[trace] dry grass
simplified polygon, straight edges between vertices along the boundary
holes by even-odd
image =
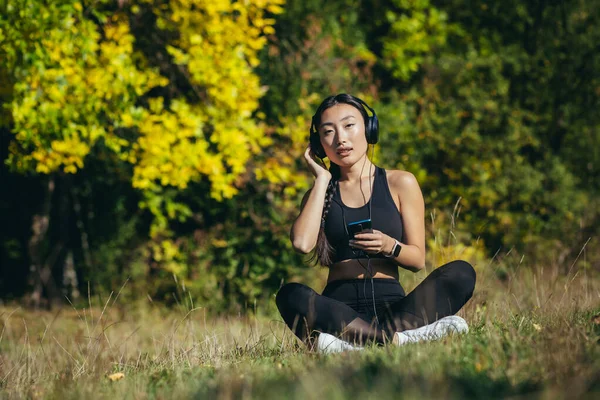
[[[368,398],[429,397],[501,397],[520,395],[547,398],[590,398],[600,393],[600,329],[593,317],[600,311],[600,278],[597,273],[574,266],[568,275],[558,267],[533,269],[505,262],[480,266],[475,295],[460,313],[471,325],[470,334],[431,343],[394,347],[369,348],[361,352],[326,356],[310,353],[299,344],[278,318],[262,316],[209,318],[204,308],[168,310],[150,305],[116,306],[112,297],[102,305],[66,308],[53,312],[31,311],[15,306],[0,306],[0,394],[12,398],[174,398],[184,397],[251,398],[255,397],[342,398],[364,396]],[[409,290],[425,277],[425,272],[414,275],[406,274],[400,278]]]

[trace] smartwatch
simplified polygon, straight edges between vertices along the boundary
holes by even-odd
[[[385,255],[385,257],[392,258],[397,258],[400,253],[402,248],[398,240],[395,240],[395,243],[391,252],[391,254],[387,255]]]

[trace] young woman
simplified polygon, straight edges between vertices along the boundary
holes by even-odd
[[[360,99],[344,93],[326,98],[318,108],[312,120],[309,146],[303,155],[315,179],[313,187],[305,194],[301,204],[301,210],[291,229],[291,239],[295,250],[306,254],[312,251],[320,263],[329,268],[327,284],[322,295],[299,283],[288,283],[281,288],[276,297],[277,306],[285,322],[300,339],[306,342],[318,335],[318,349],[324,351],[339,351],[368,342],[401,344],[406,342],[440,337],[450,332],[462,332],[468,330],[465,320],[453,315],[471,298],[475,284],[475,270],[466,261],[454,261],[436,269],[407,296],[399,282],[398,266],[417,272],[425,267],[424,201],[418,182],[410,172],[398,170],[384,170],[374,165],[367,156],[368,144],[376,144],[378,137],[378,122],[374,111]],[[353,222],[359,222],[363,230],[352,238]],[[321,161],[325,156],[331,161],[329,171]]]

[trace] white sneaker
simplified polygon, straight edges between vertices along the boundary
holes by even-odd
[[[397,345],[402,345],[408,343],[414,343],[423,341],[436,340],[441,338],[449,334],[467,333],[469,329],[466,321],[462,318],[458,316],[447,316],[428,325],[418,328],[394,333],[393,343]]]
[[[362,350],[364,347],[354,346],[347,342],[340,339],[333,335],[325,333],[320,333],[318,337],[317,348],[317,352],[325,354],[336,353],[346,351]]]

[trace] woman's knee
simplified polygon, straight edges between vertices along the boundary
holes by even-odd
[[[282,314],[287,311],[294,307],[294,304],[298,304],[305,297],[313,291],[305,285],[295,282],[291,282],[293,283],[288,283],[282,286],[276,295],[276,304],[279,310]]]
[[[460,271],[458,272],[462,275],[470,279],[474,282],[476,281],[476,272],[474,268],[471,264],[466,261],[462,260],[456,260],[455,262],[454,260],[455,268]]]
[[[471,264],[463,260],[456,260],[449,263],[444,266],[447,270],[447,274],[456,282],[465,289],[465,291],[472,294],[474,290],[476,282],[476,272]]]
[[[303,340],[312,328],[314,313],[311,313],[311,306],[313,302],[310,298],[317,294],[314,290],[305,285],[297,283],[288,283],[281,287],[276,296],[276,304],[283,319],[286,324],[299,338]]]

